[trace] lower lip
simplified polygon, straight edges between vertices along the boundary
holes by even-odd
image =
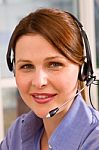
[[[47,103],[51,101],[52,101],[55,96],[53,96],[48,98],[42,99],[34,98],[33,96],[33,98],[36,103],[43,104]]]

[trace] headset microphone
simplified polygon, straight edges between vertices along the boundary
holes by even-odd
[[[61,105],[62,106],[57,107],[54,109],[50,111],[49,112],[46,116],[46,118],[48,118],[52,117],[58,113],[60,109],[64,107],[67,103],[73,100],[73,98],[75,98],[78,94],[79,96],[79,92],[80,94],[85,88],[85,87],[90,85],[94,82],[92,81],[95,81],[96,77],[94,76],[88,79],[90,80],[87,81],[85,86],[75,94],[75,96],[70,99]]]
[[[75,94],[76,95],[64,103],[59,107],[57,107],[49,112],[46,116],[46,118],[48,118],[52,117],[59,112],[59,110],[65,106],[68,102],[72,101],[74,97],[75,97],[80,93],[82,92],[80,91],[83,91],[85,87],[84,85],[84,88],[83,88],[78,92]]]
[[[68,13],[72,18],[77,26],[78,27],[81,34],[82,41],[84,46],[85,51],[84,58],[83,56],[84,60],[84,61],[82,65],[80,66],[80,70],[78,75],[78,79],[82,82],[86,82],[86,86],[89,86],[89,95],[91,104],[93,107],[91,100],[90,93],[90,89],[91,85],[93,82],[94,81],[98,81],[94,75],[93,77],[93,68],[92,64],[91,53],[89,41],[86,33],[83,28],[83,26],[76,17],[72,15],[72,14],[68,12],[64,12],[64,13]],[[17,28],[15,28],[14,32],[13,32],[11,37],[10,40],[7,53],[6,57],[7,59],[7,64],[10,71],[13,71],[14,70],[13,65],[14,60],[15,62],[15,51],[14,53],[15,46],[17,39],[20,35],[20,34],[19,30],[17,25]],[[75,94],[75,96],[71,98],[71,99],[67,101],[62,105],[61,106],[54,109],[49,112],[46,117],[47,118],[54,116],[58,111],[70,101],[72,101],[74,97],[78,95],[85,87],[83,88]],[[18,29],[19,31],[16,30]]]
[[[83,26],[82,25],[78,20],[76,17],[69,13],[71,16],[75,21],[77,25],[80,30],[82,38],[82,39],[84,42],[86,53],[85,60],[81,67],[79,72],[78,79],[81,81],[86,81],[86,85],[80,90],[75,94],[75,96],[70,99],[63,104],[59,107],[57,107],[49,112],[46,116],[46,118],[48,118],[52,117],[59,112],[60,109],[64,107],[67,103],[73,100],[73,98],[75,98],[78,94],[82,92],[86,86],[90,86],[93,82],[94,81],[96,80],[96,76],[93,76],[93,69],[91,57],[91,52],[89,43],[86,32],[83,30]],[[91,99],[90,100],[91,102]]]

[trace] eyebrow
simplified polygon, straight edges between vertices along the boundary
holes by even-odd
[[[49,57],[44,60],[47,60],[58,59],[56,58],[60,59],[65,59],[64,55],[63,57],[61,56],[55,56],[53,57]]]
[[[19,62],[27,63],[25,62],[31,63],[31,61],[30,60],[20,59],[15,63],[21,63]]]
[[[65,59],[65,57],[59,56],[51,56],[53,57],[48,57],[43,61],[48,61],[54,59]],[[24,63],[31,63],[32,61],[25,59],[20,59],[16,62],[17,64],[21,62]]]

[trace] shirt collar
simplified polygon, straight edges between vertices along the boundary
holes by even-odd
[[[85,131],[85,130],[92,122],[92,117],[91,112],[88,108],[85,103],[82,99],[81,95],[78,95],[75,100],[70,109],[66,115],[63,120],[58,126],[54,132],[49,140],[49,146],[50,144],[53,148],[54,149],[64,149],[67,147],[71,148],[72,149],[77,149],[78,146],[81,140],[82,136]],[[43,120],[38,117],[37,117],[32,111],[25,115],[26,116],[22,119],[23,121],[21,131],[21,133],[22,141],[26,141],[30,139],[34,140],[33,139],[33,138],[38,130],[43,126]]]
[[[43,122],[42,119],[41,119],[35,115],[31,110],[30,112],[26,114],[24,118],[22,120],[21,135],[22,140],[23,142],[32,138],[32,140],[38,130],[43,126]]]
[[[49,145],[51,145],[55,150],[58,149],[66,149],[66,147],[67,147],[72,150],[77,149],[78,149],[78,147],[80,143],[84,133],[85,133],[86,128],[88,128],[88,127],[92,122],[92,115],[90,109],[89,110],[85,103],[82,99],[81,95],[78,95],[75,100],[70,109],[66,115],[63,120],[56,129],[54,133],[52,135],[49,141]]]

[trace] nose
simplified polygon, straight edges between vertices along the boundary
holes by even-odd
[[[45,71],[41,70],[36,70],[33,76],[32,82],[32,86],[37,88],[41,88],[47,85],[48,80],[47,79],[47,73]]]

